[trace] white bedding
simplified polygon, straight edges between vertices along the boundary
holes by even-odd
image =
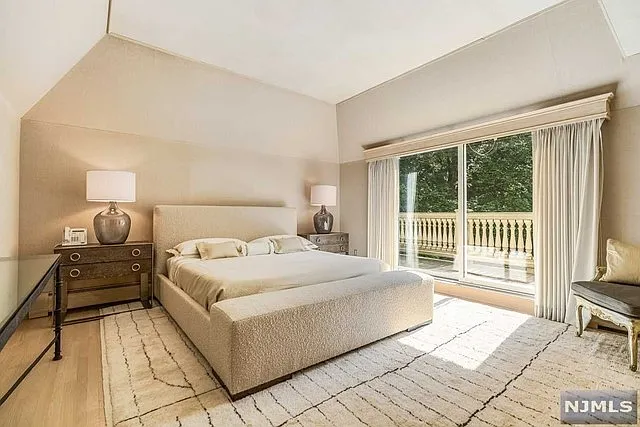
[[[341,255],[313,250],[286,254],[276,254],[205,260],[195,257],[171,257],[167,262],[169,279],[182,289],[195,300],[208,310],[211,304],[221,300],[254,294],[345,279],[388,270],[388,265],[376,259]]]

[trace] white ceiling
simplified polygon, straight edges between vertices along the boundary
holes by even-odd
[[[43,96],[104,36],[106,24],[108,4],[107,0],[53,0],[23,1],[0,1],[0,92],[9,102],[16,114],[20,117],[25,113]]]
[[[332,103],[337,103],[491,34],[558,3],[563,0],[251,0],[236,1],[224,0],[113,0],[111,13],[110,32],[189,58],[220,67],[280,87]]]
[[[631,56],[640,53],[640,0],[600,0],[603,6],[611,28],[618,41],[622,51],[625,56]]]

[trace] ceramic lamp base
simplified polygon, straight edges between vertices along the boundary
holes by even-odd
[[[314,226],[316,233],[321,234],[327,234],[331,232],[333,224],[333,215],[327,211],[325,206],[322,204],[320,211],[315,214],[313,218],[314,222]]]
[[[110,202],[109,207],[95,216],[93,221],[95,234],[99,242],[104,245],[124,243],[128,237],[130,230],[131,220],[128,214],[119,209],[116,202]]]

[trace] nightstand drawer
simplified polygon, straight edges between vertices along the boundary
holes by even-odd
[[[108,279],[103,278],[85,279],[74,279],[65,281],[67,288],[67,292],[73,292],[93,290],[107,288],[118,287],[136,284],[140,282],[140,275],[137,273],[133,273],[126,275],[108,277]]]
[[[86,264],[128,260],[149,259],[152,257],[152,245],[142,245],[111,246],[79,248],[80,247],[68,248],[58,248],[55,252],[61,254],[61,266]]]
[[[139,286],[124,286],[122,287],[107,289],[101,289],[83,292],[72,292],[68,294],[68,307],[69,309],[81,307],[85,307],[100,304],[107,304],[120,301],[127,301],[141,298]]]
[[[347,244],[337,244],[333,245],[323,245],[318,248],[318,250],[326,252],[339,253],[348,253],[349,251],[349,245]]]
[[[151,259],[139,259],[141,260],[120,261],[116,262],[100,263],[72,266],[66,266],[60,268],[62,279],[66,281],[92,279],[97,279],[132,274],[151,273]]]
[[[348,244],[348,235],[346,234],[334,233],[336,234],[316,235],[311,235],[309,240],[316,244],[320,246],[325,245]]]

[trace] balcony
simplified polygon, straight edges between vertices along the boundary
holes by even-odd
[[[467,216],[467,238],[466,243],[467,277],[503,283],[514,283],[532,287],[534,279],[533,270],[534,255],[533,250],[533,214],[529,212],[469,212]],[[433,274],[451,277],[461,270],[461,257],[457,250],[457,232],[459,228],[455,211],[440,213],[399,213],[399,224],[400,265],[427,270]]]

